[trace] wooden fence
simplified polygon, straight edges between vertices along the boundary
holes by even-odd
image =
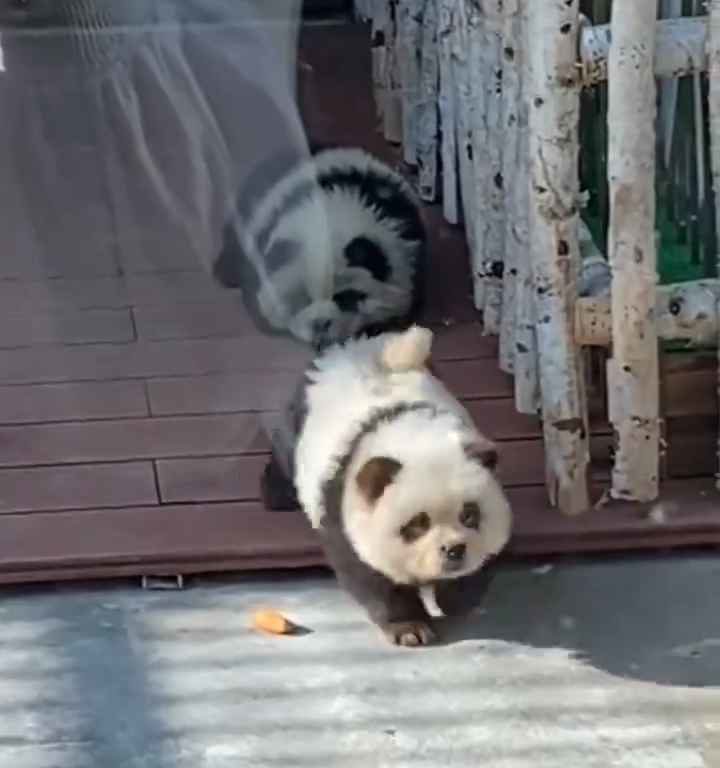
[[[441,201],[446,220],[464,225],[470,251],[475,305],[483,314],[484,333],[499,334],[499,364],[515,377],[516,408],[523,413],[541,413],[544,427],[547,485],[550,499],[564,514],[577,514],[589,508],[588,356],[593,348],[605,349],[607,414],[616,435],[610,495],[618,499],[652,501],[661,494],[664,433],[659,346],[667,340],[717,346],[720,287],[716,278],[658,287],[655,216],[656,80],[709,72],[710,136],[720,138],[720,0],[711,0],[706,16],[658,20],[658,0],[613,3],[610,25],[594,25],[580,13],[579,0],[356,0],[356,12],[371,23],[374,89],[381,128],[388,141],[401,143],[404,161],[417,169],[419,195],[427,202]],[[579,124],[581,91],[608,82],[608,181],[609,221],[607,257],[598,250],[580,214],[586,199],[579,182]],[[720,173],[720,139],[711,145],[714,188]]]

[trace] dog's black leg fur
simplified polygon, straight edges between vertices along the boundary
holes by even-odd
[[[332,525],[322,529],[325,552],[340,584],[366,611],[371,619],[383,632],[390,642],[398,645],[410,647],[425,645],[433,641],[435,637],[432,621],[415,587],[394,584],[391,580],[363,563],[351,547],[340,525]]]
[[[437,582],[434,586],[434,594],[436,603],[445,616],[450,617],[462,616],[469,613],[481,603],[486,594],[494,575],[494,565],[490,563],[474,573],[456,579]]]

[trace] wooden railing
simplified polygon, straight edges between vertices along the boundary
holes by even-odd
[[[551,501],[566,515],[588,510],[588,413],[584,359],[587,347],[607,347],[607,412],[616,437],[610,495],[614,498],[652,502],[661,492],[662,421],[658,340],[678,339],[717,344],[720,284],[714,279],[658,287],[655,224],[655,77],[677,77],[709,70],[711,137],[720,136],[720,0],[710,2],[708,16],[657,21],[657,0],[614,2],[610,25],[593,26],[580,14],[577,0],[356,0],[356,10],[371,21],[375,94],[384,137],[402,144],[404,162],[417,168],[419,196],[427,202],[441,200],[446,220],[464,225],[471,256],[475,306],[483,313],[484,333],[498,334],[500,367],[515,376],[515,401],[519,412],[541,414],[544,426],[547,486]],[[584,202],[578,174],[580,91],[608,80],[608,172],[610,215],[607,262],[595,246],[579,214]],[[720,173],[720,139],[712,147],[714,187]]]

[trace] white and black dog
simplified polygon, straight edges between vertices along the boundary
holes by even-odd
[[[260,326],[270,332],[286,332],[319,350],[327,345],[361,335],[371,335],[392,328],[405,328],[416,318],[422,304],[426,254],[426,236],[417,201],[409,184],[386,164],[360,149],[320,148],[308,160],[287,164],[277,158],[272,169],[268,163],[258,170],[249,186],[250,195],[238,201],[237,216],[226,229],[223,249],[214,265],[215,276],[225,287],[241,288],[246,304]]]
[[[432,338],[430,330],[414,326],[403,332],[392,332],[331,346],[314,361],[291,425],[290,480],[278,463],[270,465],[275,475],[265,477],[265,490],[272,506],[296,506],[292,485],[313,527],[321,534],[326,554],[342,586],[366,609],[369,615],[393,643],[408,646],[427,644],[434,636],[433,624],[418,590],[432,586],[437,604],[447,615],[463,605],[458,593],[479,574],[483,565],[505,548],[511,529],[511,509],[495,474],[497,455],[496,446],[478,431],[467,411],[427,368]],[[277,493],[285,482],[287,498],[278,500]]]

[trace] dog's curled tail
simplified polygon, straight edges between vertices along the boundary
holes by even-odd
[[[382,365],[391,372],[405,372],[415,370],[420,370],[425,367],[430,356],[433,338],[433,332],[426,328],[414,325],[407,330],[388,339],[382,348],[381,359]]]

